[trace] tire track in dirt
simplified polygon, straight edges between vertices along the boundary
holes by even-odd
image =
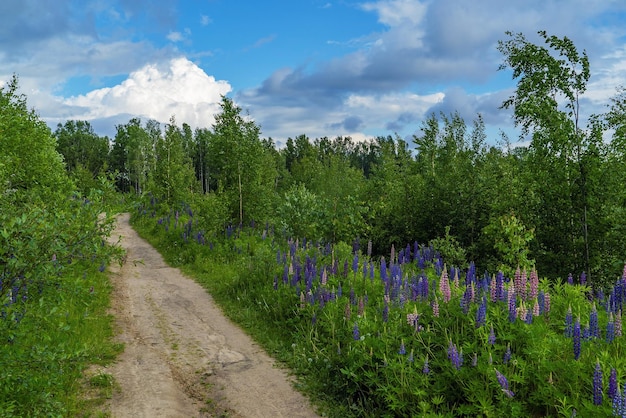
[[[111,237],[111,242],[118,242],[127,251],[126,262],[121,266],[114,266],[110,269],[113,287],[112,310],[119,333],[118,340],[126,345],[117,362],[105,370],[114,377],[120,388],[114,394],[106,408],[113,417],[201,417],[218,415],[232,417],[317,417],[306,398],[291,386],[291,380],[285,371],[275,366],[275,362],[239,328],[227,319],[204,288],[175,269],[167,266],[158,252],[138,235],[130,226],[128,213],[117,217],[117,226]]]

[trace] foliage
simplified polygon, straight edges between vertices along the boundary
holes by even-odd
[[[292,368],[299,377],[299,385],[320,404],[326,416],[569,416],[575,412],[581,416],[610,416],[613,407],[608,378],[598,382],[598,370],[606,377],[615,369],[618,383],[624,384],[622,353],[624,343],[621,324],[626,274],[602,293],[581,284],[540,280],[537,272],[522,270],[513,277],[496,274],[477,275],[474,265],[448,269],[434,248],[413,245],[376,260],[341,242],[334,246],[307,240],[285,240],[268,228],[227,228],[224,234],[204,241],[186,238],[195,234],[194,211],[182,208],[173,216],[157,219],[147,215],[150,211],[140,207],[133,219],[134,226],[163,252],[167,260],[199,279],[228,313],[273,354]],[[519,225],[509,217],[509,224]]]
[[[73,185],[68,177],[50,131],[34,112],[27,111],[25,97],[16,94],[17,82],[15,78],[6,89],[0,90],[0,166],[8,170],[3,172],[0,206],[0,337],[0,415],[4,417],[15,416],[62,416],[75,415],[90,408],[80,397],[81,372],[88,364],[109,362],[120,349],[111,343],[111,321],[107,314],[109,287],[108,278],[102,273],[109,261],[118,252],[103,242],[112,227],[112,218],[106,216],[112,185],[102,178],[100,188],[92,190],[87,197],[72,191]]]

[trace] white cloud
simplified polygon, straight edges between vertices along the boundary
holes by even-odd
[[[173,42],[179,42],[185,39],[182,33],[180,32],[174,31],[172,31],[167,35],[167,39]]]
[[[201,18],[201,25],[206,26],[212,23],[212,19],[208,16],[206,15],[202,15]]]
[[[114,87],[98,89],[83,95],[72,97],[64,100],[64,105],[82,109],[80,113],[72,116],[73,119],[91,120],[116,117],[116,115],[125,114],[154,119],[160,122],[167,122],[173,114],[178,123],[187,123],[193,127],[203,127],[210,128],[214,121],[214,115],[219,113],[221,96],[231,92],[231,86],[227,81],[215,79],[186,58],[174,58],[165,65],[149,64],[131,73],[127,79]]]

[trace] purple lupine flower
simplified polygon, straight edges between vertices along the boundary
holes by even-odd
[[[586,285],[586,281],[587,277],[586,273],[583,271],[580,276],[580,284],[582,285]]]
[[[621,337],[622,335],[622,325],[621,310],[618,310],[615,316],[615,336],[617,337]]]
[[[495,274],[491,279],[489,288],[490,292],[490,301],[492,302],[496,302],[497,300],[497,288]]]
[[[500,372],[496,369],[494,369],[496,374],[497,380],[503,392],[506,395],[511,398],[514,397],[514,393],[509,389],[509,384],[507,378]]]
[[[565,337],[569,338],[573,336],[573,319],[571,307],[569,305],[565,320],[565,328],[564,333]]]
[[[470,288],[469,286],[466,286],[463,296],[460,300],[460,307],[461,307],[464,314],[466,314],[469,312],[470,302],[471,301]]]
[[[573,285],[573,277],[572,273],[569,273],[567,281],[568,284]]]
[[[398,354],[403,355],[407,354],[406,353],[405,344],[404,346],[404,342],[402,339],[401,344],[398,353]]]
[[[273,289],[276,290],[278,289],[278,278],[275,274],[273,285]]]
[[[359,340],[360,338],[360,334],[357,322],[355,322],[353,328],[353,339],[355,340]]]
[[[493,323],[490,328],[490,331],[488,339],[488,344],[494,346],[496,341],[496,338],[493,326]]]
[[[593,378],[593,401],[594,405],[601,405],[603,400],[603,377],[602,370],[600,365],[599,360],[597,360],[594,371]]]
[[[618,392],[614,398],[613,399],[612,406],[613,412],[613,416],[619,417],[623,417],[625,408],[624,395],[620,393],[619,394],[619,389],[618,387]]]
[[[355,276],[359,268],[359,261],[358,254],[355,254],[353,259],[352,268]]]
[[[496,276],[496,296],[497,300],[504,301],[505,296],[504,285],[504,275],[502,272],[498,272]]]
[[[579,318],[577,318],[574,325],[573,334],[573,348],[575,360],[578,360],[580,356],[581,348],[581,327]]]
[[[423,374],[429,374],[430,372],[428,357],[428,355],[426,355],[423,368],[422,370]]]
[[[529,299],[532,300],[538,297],[538,289],[539,281],[538,274],[535,268],[532,269],[530,276],[530,282]]]
[[[380,273],[381,281],[386,282],[387,280],[387,269],[386,262],[384,257],[381,257],[380,266]]]
[[[615,335],[615,325],[614,318],[612,313],[610,313],[609,316],[609,320],[607,324],[606,333],[606,342],[608,343],[612,343],[614,339]]]
[[[459,352],[455,344],[451,341],[449,342],[448,353],[448,357],[453,365],[458,371],[461,367],[463,362],[463,357],[462,352]]]
[[[610,373],[608,390],[607,394],[609,398],[609,399],[613,400],[618,393],[617,375],[616,370],[615,368],[612,368]]]
[[[507,344],[507,348],[503,357],[503,363],[506,364],[511,360],[511,351],[510,344]]]
[[[363,297],[361,297],[358,300],[357,316],[362,316],[364,315],[364,311],[365,301]]]
[[[477,328],[482,326],[485,324],[486,318],[487,304],[487,300],[485,295],[484,294],[481,303],[478,308],[476,314],[476,326]]]

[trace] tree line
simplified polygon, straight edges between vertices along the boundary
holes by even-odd
[[[531,144],[526,147],[513,147],[505,134],[489,139],[481,114],[468,124],[458,113],[429,115],[410,142],[396,136],[377,137],[360,143],[347,137],[309,139],[305,134],[288,139],[285,146],[279,149],[271,138],[261,138],[261,128],[229,98],[224,96],[213,127],[192,130],[185,122],[179,126],[173,117],[163,128],[157,121],[134,119],[116,127],[115,138],[99,137],[86,121],[66,121],[53,133],[68,170],[83,189],[92,188],[100,175],[109,174],[120,191],[151,197],[167,208],[190,201],[206,215],[206,228],[215,232],[225,224],[267,223],[295,237],[319,240],[372,242],[374,251],[380,254],[415,241],[426,244],[434,241],[458,265],[473,260],[481,270],[512,269],[537,265],[542,275],[555,279],[571,273],[577,277],[583,273],[597,286],[613,280],[626,260],[626,92],[620,86],[603,113],[589,116],[583,126],[583,98],[591,74],[587,54],[579,51],[568,37],[560,38],[539,32],[543,45],[532,44],[521,34],[511,34],[497,46],[504,58],[501,69],[511,69],[518,88],[501,106],[512,110],[514,121]]]

